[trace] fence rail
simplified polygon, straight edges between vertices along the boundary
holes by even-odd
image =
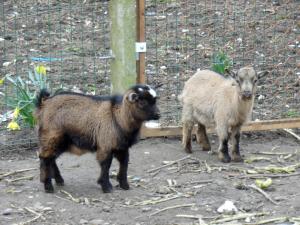
[[[285,129],[300,128],[300,118],[296,118],[292,119],[283,119],[273,120],[257,121],[249,122],[242,126],[241,130],[249,132],[250,131],[263,131],[281,129]],[[141,135],[143,138],[150,137],[160,137],[181,136],[182,134],[182,127],[178,126],[160,127],[154,128],[150,128],[146,126],[142,128]],[[215,133],[215,132],[214,128],[208,128],[206,133]],[[196,129],[193,129],[193,134],[196,134]]]

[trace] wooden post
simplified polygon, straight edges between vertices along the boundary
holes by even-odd
[[[111,47],[114,58],[111,62],[111,91],[114,93],[123,93],[131,86],[136,83],[136,54],[135,50],[136,36],[136,17],[135,2],[131,0],[110,0],[109,11],[111,22]]]
[[[138,0],[136,1],[137,7],[136,5],[137,15],[137,42],[145,42],[145,0]],[[145,70],[145,52],[141,52],[137,53],[137,57],[138,56],[136,64],[137,70],[137,83],[146,83]]]

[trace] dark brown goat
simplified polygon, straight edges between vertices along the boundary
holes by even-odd
[[[139,131],[143,122],[149,120],[159,119],[159,111],[156,104],[156,92],[147,85],[136,85],[131,88],[122,96],[92,96],[68,92],[62,92],[50,97],[49,93],[45,90],[41,91],[37,99],[37,106],[36,115],[38,123],[38,130],[40,146],[40,179],[44,184],[45,192],[53,192],[54,190],[52,185],[51,178],[55,179],[57,185],[63,185],[64,181],[56,164],[56,158],[64,152],[70,152],[79,155],[89,152],[96,152],[97,158],[101,167],[101,172],[98,182],[101,185],[103,192],[112,192],[112,186],[109,180],[109,170],[113,157],[117,158],[120,164],[119,172],[117,178],[122,189],[129,190],[129,185],[127,179],[127,172],[129,157],[128,149],[137,141]]]

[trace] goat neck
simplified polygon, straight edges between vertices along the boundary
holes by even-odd
[[[132,111],[132,108],[126,100],[124,101],[123,101],[121,105],[116,109],[115,113],[116,117],[115,116],[116,121],[121,128],[123,130],[127,132],[131,132],[131,131],[139,129],[141,126],[143,121],[141,121],[135,118]]]

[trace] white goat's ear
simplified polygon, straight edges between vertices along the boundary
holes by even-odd
[[[260,71],[256,73],[258,74],[257,75],[258,79],[259,79],[269,74],[269,71]]]
[[[130,102],[134,102],[138,100],[138,95],[135,93],[130,93],[128,96],[129,103]]]
[[[237,72],[239,71],[233,70],[232,69],[229,73],[230,76],[235,79],[237,76]]]

